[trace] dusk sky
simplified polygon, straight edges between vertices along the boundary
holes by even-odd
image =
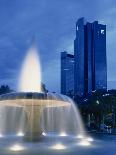
[[[11,86],[11,88],[16,89],[18,79],[22,62],[32,41],[31,41],[34,35],[36,38],[36,43],[38,47],[41,62],[42,70],[42,80],[50,91],[60,91],[60,52],[66,50],[70,53],[73,53],[73,42],[75,38],[75,24],[78,18],[83,17],[88,21],[92,22],[97,19],[101,24],[107,24],[107,51],[108,73],[108,88],[116,88],[116,26],[116,0],[0,0],[0,84],[7,84]]]

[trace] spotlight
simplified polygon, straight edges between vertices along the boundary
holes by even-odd
[[[85,140],[92,142],[93,140],[93,138],[91,137],[87,137],[87,139]]]
[[[48,135],[44,132],[41,134],[44,136]]]
[[[84,135],[81,135],[81,134],[76,137],[80,139],[84,138]]]
[[[24,147],[20,145],[16,144],[11,147],[10,148],[11,151],[20,151],[24,150]]]
[[[17,133],[17,136],[24,136],[24,133],[20,131],[20,132]]]
[[[80,142],[79,145],[86,146],[87,146],[91,145],[89,141],[85,140],[84,140]]]
[[[61,132],[59,136],[60,136],[64,137],[68,135],[64,132]]]
[[[67,147],[62,144],[59,143],[57,144],[53,146],[52,145],[52,149],[57,150],[62,150],[67,149],[65,148]]]

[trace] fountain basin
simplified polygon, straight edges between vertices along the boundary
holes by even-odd
[[[0,96],[0,106],[17,107],[23,107],[24,110],[26,114],[26,126],[24,136],[25,134],[24,139],[25,139],[29,141],[36,141],[40,139],[41,139],[42,135],[42,131],[43,132],[40,124],[41,118],[43,111],[44,108],[59,107],[68,107],[71,105],[67,96],[55,94],[56,93],[46,93],[28,92],[18,92],[16,93],[11,93],[5,94]]]
[[[17,93],[12,93],[4,94],[0,96],[0,105],[9,106],[22,106],[20,107],[29,106],[41,106],[45,107],[43,106],[50,107],[57,107],[70,106],[69,99],[67,96],[57,94],[53,93],[45,93],[27,92],[29,93],[23,92],[19,92]]]

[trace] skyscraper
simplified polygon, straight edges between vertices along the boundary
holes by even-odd
[[[61,93],[65,95],[73,95],[74,93],[74,56],[75,55],[69,54],[65,51],[66,52],[61,52]]]
[[[92,22],[94,23],[85,22],[84,18],[81,18],[77,21],[76,26],[76,37],[74,41],[74,49],[75,65],[74,80],[75,84],[74,87],[75,85],[74,91],[75,89],[75,95],[83,96],[84,95],[85,96],[95,90],[100,89],[107,89],[107,70],[106,51],[106,25],[98,24],[98,21]]]

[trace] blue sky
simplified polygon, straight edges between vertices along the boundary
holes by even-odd
[[[116,72],[115,68],[116,64],[116,18],[116,0],[54,0],[0,0],[0,84],[9,84],[12,88],[16,89],[17,82],[19,75],[21,64],[31,43],[33,35],[37,36],[36,37],[36,41],[39,51],[42,69],[42,73],[43,81],[47,87],[51,91],[55,91],[59,92],[60,88],[60,52],[66,50],[73,54],[73,41],[75,37],[75,23],[77,19],[83,16],[89,21],[99,20],[99,22],[107,25],[107,50],[108,72],[108,84],[109,88],[116,88]]]

